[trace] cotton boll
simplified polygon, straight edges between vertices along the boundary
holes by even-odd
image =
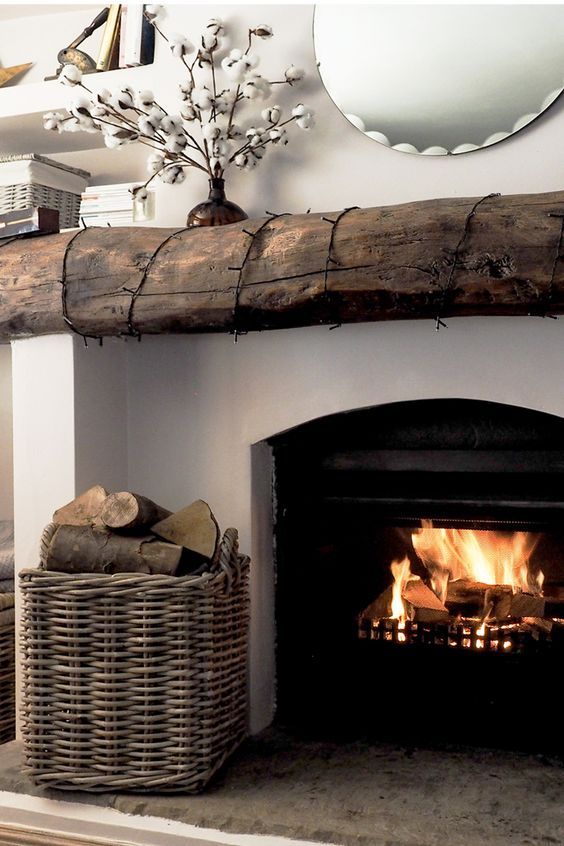
[[[261,116],[265,122],[271,124],[275,124],[279,122],[282,113],[281,109],[279,105],[274,105],[265,109],[261,112]]]
[[[186,102],[182,107],[181,111],[181,115],[182,119],[189,122],[196,120],[198,116],[197,112],[195,108],[191,102]]]
[[[183,151],[187,144],[187,137],[183,134],[177,134],[170,136],[164,146],[167,151],[171,153],[178,153]]]
[[[200,88],[194,88],[192,95],[192,101],[195,106],[201,110],[204,111],[211,109],[213,104],[213,98],[210,91],[205,86]]]
[[[180,58],[193,52],[194,52],[195,48],[193,44],[189,42],[187,38],[181,34],[176,33],[169,36],[169,48],[174,56]]]
[[[180,97],[182,100],[186,100],[190,99],[190,95],[194,87],[194,83],[190,77],[187,80],[179,85]]]
[[[118,138],[114,135],[110,134],[104,134],[104,142],[106,146],[111,149],[115,149],[120,147],[124,145],[124,140]]]
[[[44,129],[48,130],[57,131],[60,133],[63,132],[64,126],[63,122],[65,118],[63,113],[57,112],[50,112],[43,115]]]
[[[69,112],[76,117],[86,116],[90,116],[91,110],[93,106],[89,98],[84,95],[78,94],[71,102],[68,107]]]
[[[67,64],[63,66],[58,78],[61,83],[70,86],[80,85],[82,79],[82,72],[79,68],[72,64]]]
[[[289,84],[293,84],[300,81],[304,79],[305,75],[305,71],[304,70],[293,65],[292,65],[285,70],[285,79]]]
[[[163,17],[164,13],[164,5],[150,4],[145,6],[145,15],[149,21],[153,23],[157,23]]]
[[[175,166],[170,166],[172,167],[167,167],[160,173],[159,177],[164,183],[169,184],[174,184],[183,182],[185,179],[185,173],[183,169],[179,167]]]
[[[107,104],[111,101],[112,94],[107,88],[103,88],[95,94],[95,98],[99,104]]]
[[[147,162],[147,171],[151,174],[157,173],[163,166],[165,162],[165,158],[164,154],[159,153],[155,153],[148,157]]]
[[[296,119],[297,126],[303,130],[309,130],[315,126],[315,121],[312,115],[305,115]]]
[[[146,90],[142,90],[137,93],[135,97],[135,102],[138,108],[147,109],[151,107],[154,103],[154,95],[152,91]]]
[[[156,132],[155,127],[147,116],[141,116],[138,120],[138,126],[139,130],[142,134],[151,138],[155,136]]]
[[[286,145],[288,142],[287,133],[285,129],[274,128],[269,131],[269,135],[270,141],[274,144],[279,144]]]
[[[255,28],[256,29],[251,30],[253,34],[265,40],[271,38],[273,35],[273,30],[271,26],[265,24],[261,24]]]
[[[212,142],[218,138],[221,132],[220,128],[217,124],[213,123],[206,123],[202,128],[202,135],[207,141]]]
[[[170,133],[175,134],[181,131],[182,125],[182,120],[180,115],[166,115],[161,118],[160,124],[160,129],[164,132],[168,134]]]
[[[213,18],[209,20],[206,28],[212,35],[217,36],[224,34],[225,28],[222,20],[218,18]]]

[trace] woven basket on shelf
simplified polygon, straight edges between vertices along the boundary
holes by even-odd
[[[181,577],[138,574],[69,574],[25,569],[20,576],[22,595],[22,719],[26,770],[37,784],[66,789],[200,792],[245,735],[247,727],[248,558],[238,554],[237,531],[227,529],[210,573]]]
[[[14,632],[14,593],[0,593],[0,743],[4,743],[13,739],[15,735],[15,655]]]
[[[17,184],[19,185],[0,186],[0,214],[32,206],[38,206],[59,211],[59,221],[60,229],[78,227],[81,196],[67,191],[36,184]]]

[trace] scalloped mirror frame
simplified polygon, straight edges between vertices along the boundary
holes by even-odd
[[[546,88],[542,89],[543,83],[546,87],[546,73],[543,69],[544,76],[539,79],[536,88],[537,93],[542,90],[542,101],[537,108],[538,99],[534,99],[534,89],[524,102],[529,111],[522,113],[515,111],[510,123],[507,122],[507,111],[513,107],[510,96],[508,104],[503,98],[503,83],[499,86],[498,99],[500,104],[506,112],[505,121],[505,128],[487,132],[483,141],[479,144],[474,141],[459,141],[451,146],[444,146],[438,143],[430,143],[422,146],[421,150],[413,143],[405,141],[399,141],[392,136],[391,141],[388,135],[393,135],[388,129],[388,134],[384,131],[375,129],[370,123],[367,128],[366,114],[362,114],[361,108],[347,109],[346,105],[358,106],[358,88],[355,96],[343,95],[343,85],[350,85],[351,73],[351,67],[362,65],[362,61],[366,61],[366,54],[374,55],[375,51],[369,48],[369,39],[372,31],[367,25],[366,17],[368,13],[374,12],[385,20],[387,15],[398,15],[404,16],[411,11],[415,14],[441,14],[438,10],[446,10],[450,18],[447,23],[452,24],[460,10],[468,17],[475,20],[482,25],[480,32],[483,31],[483,22],[478,20],[478,16],[483,14],[490,15],[499,15],[497,20],[490,18],[499,28],[500,22],[499,13],[493,6],[469,6],[443,7],[434,5],[430,6],[394,6],[390,5],[362,6],[327,5],[323,4],[314,8],[313,25],[313,37],[318,69],[320,80],[332,101],[353,126],[366,135],[381,144],[403,153],[432,156],[459,155],[487,148],[513,137],[516,133],[529,126],[549,109],[560,97],[564,89],[564,53],[560,47],[556,53],[558,62],[552,73],[552,79],[563,82],[559,87],[551,86],[549,92],[545,94]],[[325,46],[320,50],[319,20],[322,15],[322,24],[326,29],[330,22],[328,16],[341,15],[338,38],[331,46],[339,45],[339,52],[334,52],[343,63],[343,38],[347,39],[347,28],[354,30],[358,43],[349,59],[350,64],[347,68],[349,79],[348,81],[341,65],[340,79],[337,75],[340,69],[331,68],[329,72],[323,68],[323,62],[327,55],[330,44],[325,36]],[[501,15],[511,15],[513,23],[517,24],[513,10],[518,9],[519,20],[525,20],[524,16],[529,16],[529,26],[532,22],[541,27],[545,26],[541,17],[545,9],[553,18],[556,14],[561,20],[562,33],[564,34],[564,7],[545,6],[541,7],[531,5],[524,6],[496,7],[502,10]],[[522,49],[517,50],[521,64],[529,67],[529,76],[531,65],[539,66],[536,55],[532,54],[522,58]],[[444,34],[436,24],[433,29],[433,33],[436,38],[444,39]],[[511,86],[509,81],[505,81],[505,87],[513,93],[514,87],[521,95],[520,86]],[[498,31],[492,26],[488,35],[490,39],[496,39]],[[475,98],[477,102],[482,99],[481,88],[476,88]],[[361,67],[358,76],[368,78],[366,70]],[[394,107],[394,103],[387,102],[385,106],[384,112]],[[419,18],[417,32],[411,36],[416,36],[421,30],[421,18]],[[410,56],[415,51],[408,44],[406,49]],[[511,37],[509,50],[514,51],[514,39]],[[401,28],[402,36],[406,39],[406,27]],[[522,76],[526,69],[520,65],[518,69]],[[552,37],[553,46],[559,41],[558,37]],[[554,19],[550,28],[550,33],[554,32]],[[446,89],[452,88],[452,83],[449,79]],[[448,45],[452,52],[454,48],[449,40]],[[388,37],[384,42],[387,46],[391,41]],[[354,21],[356,16],[356,21],[362,20],[362,26]],[[562,54],[562,66],[560,66],[560,50]],[[494,129],[489,117],[490,130]],[[457,41],[456,50],[461,49]],[[543,63],[545,63],[545,57],[543,52]],[[443,108],[442,113],[449,112]],[[529,27],[526,32],[529,38]],[[365,46],[364,51],[362,47],[363,42]],[[448,131],[452,134],[450,126]],[[361,112],[360,115],[354,112]],[[488,123],[487,119],[484,125]]]

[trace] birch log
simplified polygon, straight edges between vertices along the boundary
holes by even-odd
[[[94,336],[271,329],[309,325],[472,315],[554,315],[564,310],[564,262],[558,260],[563,228],[564,191],[549,194],[487,197],[477,205],[479,198],[431,200],[381,208],[351,210],[334,225],[338,213],[281,216],[271,220],[248,220],[228,226],[180,230],[141,228],[96,228],[26,240],[0,242],[0,339],[76,330]],[[249,234],[262,228],[253,240]]]

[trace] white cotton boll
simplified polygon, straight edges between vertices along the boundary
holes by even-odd
[[[109,116],[108,110],[105,106],[101,105],[94,105],[91,110],[92,117],[97,118],[104,118]]]
[[[243,96],[248,99],[253,99],[257,98],[266,99],[270,94],[270,85],[265,78],[257,74],[250,74],[246,79],[242,91]]]
[[[82,80],[82,72],[79,68],[72,64],[67,64],[63,66],[58,78],[61,83],[70,86],[74,86],[80,84]]]
[[[44,129],[48,130],[57,131],[60,133],[63,132],[63,128],[64,114],[59,112],[50,112],[43,115]]]
[[[202,36],[201,42],[202,46],[205,50],[210,51],[217,49],[219,46],[219,40],[216,35],[211,32],[205,32]]]
[[[157,22],[163,17],[164,13],[164,5],[150,4],[145,6],[145,16],[152,22]]]
[[[107,88],[103,88],[98,92],[96,93],[95,97],[99,104],[107,104],[111,101],[112,93]]]
[[[163,166],[165,162],[165,158],[164,154],[159,153],[155,153],[148,157],[147,162],[147,171],[151,174],[157,173]]]
[[[154,103],[154,94],[149,90],[142,90],[137,93],[135,97],[135,102],[138,108],[147,109],[151,107]]]
[[[143,185],[130,189],[130,192],[136,202],[145,202],[149,195],[147,188]]]
[[[247,165],[248,157],[246,154],[239,154],[234,158],[234,162],[236,166],[240,168],[244,168]]]
[[[213,123],[206,123],[202,128],[202,135],[207,141],[212,142],[218,138],[221,132],[220,128],[217,124]]]
[[[288,83],[293,84],[300,81],[304,79],[305,75],[305,71],[304,70],[293,65],[292,65],[285,70],[285,78]]]
[[[282,110],[279,105],[274,105],[270,107],[265,109],[261,112],[261,116],[265,122],[272,124],[278,123],[281,117]]]
[[[160,129],[166,133],[171,133],[176,134],[181,130],[182,126],[182,120],[180,115],[166,115],[161,118],[160,124]]]
[[[159,177],[165,184],[173,184],[182,182],[185,178],[185,174],[183,169],[179,167],[175,166],[165,168],[159,175]]]
[[[189,122],[196,120],[198,116],[197,112],[195,108],[191,102],[186,102],[183,106],[181,110],[181,116],[184,120]]]
[[[148,113],[147,117],[155,129],[159,129],[162,121],[166,114],[160,107],[153,107]]]
[[[119,99],[122,104],[121,108],[132,108],[134,105],[135,93],[133,89],[129,86],[125,86],[119,91],[118,95]]]
[[[312,115],[305,115],[296,119],[296,123],[299,128],[303,130],[309,130],[315,126],[315,121]]]
[[[179,85],[180,97],[182,100],[186,100],[190,99],[190,95],[194,87],[194,84],[191,78],[188,78],[187,80]]]
[[[222,95],[215,98],[214,107],[216,114],[221,115],[227,113],[230,109],[230,104],[226,98]]]
[[[273,144],[279,144],[286,145],[288,142],[287,133],[285,129],[274,128],[269,131],[269,138]]]
[[[192,91],[192,101],[196,107],[203,111],[211,109],[213,104],[213,99],[210,91],[206,87],[197,88]]]
[[[69,112],[76,117],[87,115],[89,116],[93,105],[87,96],[79,94],[70,102],[68,109]]]
[[[141,116],[138,120],[138,126],[139,130],[142,134],[151,138],[155,136],[156,132],[155,128],[150,120],[147,116]]]
[[[111,149],[119,148],[124,145],[124,140],[118,138],[111,134],[104,134],[104,142],[106,146]]]
[[[213,172],[219,169],[224,169],[228,165],[228,161],[226,157],[222,156],[216,157],[214,156],[210,158],[210,165]]]
[[[213,155],[217,157],[223,157],[228,156],[231,152],[233,146],[224,140],[219,140],[214,142],[212,150]]]
[[[246,131],[245,135],[250,146],[255,147],[259,144],[261,144],[263,140],[262,136],[265,130],[261,128],[251,127]]]
[[[165,150],[171,153],[178,153],[183,151],[187,144],[187,139],[185,135],[181,134],[178,134],[170,136],[164,146]]]
[[[211,18],[206,27],[214,36],[219,36],[225,32],[225,28],[222,20],[218,18]]]
[[[273,35],[273,30],[271,26],[265,24],[261,24],[252,30],[253,34],[265,40],[271,38]]]
[[[260,60],[258,55],[250,52],[244,54],[243,59],[249,69],[253,69],[257,67]]]
[[[222,60],[221,65],[222,68],[227,77],[233,82],[238,84],[243,82],[248,69],[245,63],[240,60],[235,60],[228,56]]]
[[[81,131],[80,121],[75,117],[72,117],[64,122],[63,127],[63,132],[76,132]]]
[[[193,52],[194,52],[195,48],[193,44],[189,42],[187,38],[181,34],[175,33],[170,36],[169,41],[169,47],[173,55],[180,58]]]

